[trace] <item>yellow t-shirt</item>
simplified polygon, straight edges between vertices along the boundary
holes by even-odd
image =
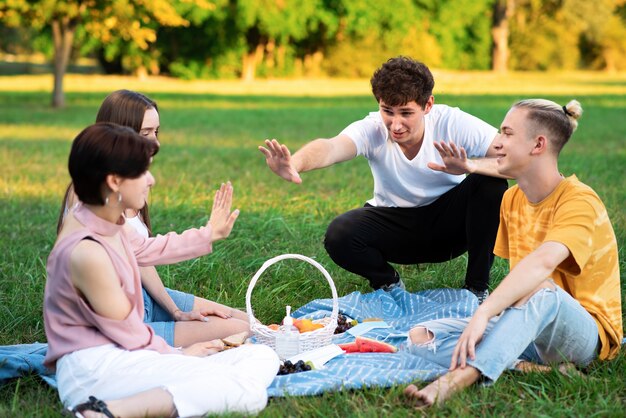
[[[616,238],[605,207],[595,192],[572,175],[562,181],[552,193],[542,201],[536,204],[530,203],[517,185],[506,191],[501,204],[500,223],[494,251],[496,255],[509,260],[511,270],[520,261],[543,243],[549,241],[562,243],[570,250],[570,256],[560,264],[551,276],[554,282],[575,298],[594,318],[598,326],[601,343],[600,359],[611,359],[618,353],[623,335],[622,321],[620,275]]]

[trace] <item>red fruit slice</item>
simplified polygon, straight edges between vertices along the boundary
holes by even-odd
[[[397,348],[393,345],[372,339],[367,337],[357,336],[354,342],[350,343],[339,344],[338,346],[342,349],[348,353],[364,353],[368,352],[385,353],[393,353],[397,352]]]
[[[397,352],[397,348],[390,344],[380,341],[375,340],[367,337],[357,336],[355,342],[359,347],[359,352],[368,352],[389,353],[393,353]]]
[[[355,353],[359,352],[359,347],[356,341],[350,343],[338,344],[339,347],[347,353]]]

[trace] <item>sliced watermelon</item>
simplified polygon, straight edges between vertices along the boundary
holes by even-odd
[[[361,336],[357,336],[355,341],[359,347],[359,352],[368,352],[389,353],[393,353],[397,352],[397,348],[390,344],[384,342]]]
[[[387,353],[393,353],[397,352],[397,348],[393,345],[372,339],[367,337],[357,336],[354,342],[350,343],[339,344],[339,347],[347,353],[364,353],[368,352]]]
[[[355,353],[359,352],[359,347],[356,341],[350,343],[338,344],[339,347],[347,353]]]

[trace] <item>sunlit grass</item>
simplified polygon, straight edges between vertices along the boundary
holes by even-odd
[[[301,97],[312,96],[332,97],[337,96],[370,95],[369,79],[275,79],[244,82],[237,80],[206,80],[188,81],[155,76],[142,79],[119,76],[98,76],[70,74],[65,77],[65,91],[70,92],[110,91],[122,88],[165,93],[242,95],[283,96]],[[566,72],[510,72],[502,74],[482,71],[468,72],[460,72],[441,70],[432,70],[436,81],[435,94],[521,94],[525,95],[568,94],[600,95],[611,94],[626,94],[626,72],[604,73],[580,71]],[[0,76],[0,91],[50,91],[52,84],[52,75]]]
[[[235,204],[242,212],[230,239],[215,244],[214,253],[196,260],[158,268],[166,285],[243,308],[248,282],[264,261],[278,254],[293,252],[313,257],[328,269],[340,295],[355,291],[370,291],[362,279],[336,267],[321,245],[327,224],[338,214],[358,206],[371,197],[373,184],[367,161],[360,159],[303,175],[303,185],[288,184],[270,173],[257,147],[266,138],[279,138],[294,151],[312,138],[334,136],[348,124],[377,109],[366,80],[272,80],[245,84],[237,82],[191,82],[154,77],[144,81],[123,77],[90,77],[70,75],[67,79],[67,108],[61,110],[49,108],[50,76],[0,77],[0,262],[0,344],[22,343],[45,340],[41,313],[46,260],[55,238],[55,227],[61,198],[69,179],[66,164],[72,138],[92,121],[104,96],[117,88],[137,89],[157,100],[161,111],[161,149],[151,169],[158,181],[151,194],[151,212],[155,231],[181,230],[207,222],[214,191],[222,181],[232,180],[235,188]],[[561,103],[576,97],[586,109],[579,128],[561,156],[560,169],[565,176],[574,173],[598,192],[608,208],[618,240],[622,278],[625,272],[626,218],[624,209],[626,168],[626,76],[588,73],[550,74],[515,73],[506,75],[437,72],[436,101],[457,106],[497,126],[512,103],[529,95],[551,98]],[[589,371],[593,384],[575,379],[568,381],[555,374],[523,376],[507,374],[494,388],[475,388],[452,400],[447,406],[435,410],[434,415],[453,416],[621,416],[626,400],[623,383],[626,378],[626,355],[622,354],[615,362],[593,364]],[[319,397],[274,400],[261,416],[408,416],[415,412],[403,402],[400,387],[325,394]],[[281,319],[285,303],[300,306],[314,298],[329,297],[329,288],[321,275],[295,261],[274,268],[256,286],[252,302],[258,319],[272,323]],[[0,416],[58,416],[57,393],[28,377],[0,388]],[[397,267],[410,290],[461,286],[466,257],[460,257],[447,263]],[[494,286],[508,271],[506,262],[498,259],[492,270]]]

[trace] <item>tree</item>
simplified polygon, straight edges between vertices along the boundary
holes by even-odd
[[[436,41],[428,29],[428,12],[414,5],[412,0],[397,0],[393,2],[381,2],[377,0],[338,0],[338,27],[333,41],[327,45],[327,61],[323,63],[328,74],[346,77],[369,77],[380,64],[393,56],[405,55],[437,65],[440,61],[440,51]]]
[[[276,61],[283,60],[287,45],[291,42],[301,40],[307,37],[310,26],[321,4],[319,0],[238,0],[235,5],[234,12],[234,20],[242,36],[242,43],[245,49],[243,53],[241,79],[248,81],[254,79],[259,65],[264,59],[272,68]]]
[[[491,31],[493,40],[492,57],[492,70],[496,72],[506,72],[508,69],[508,64],[510,52],[508,44],[509,42],[509,20],[514,12],[515,0],[495,0],[493,8],[493,23]]]
[[[161,0],[42,0],[13,0],[0,5],[0,19],[8,26],[28,26],[40,29],[46,27],[51,27],[54,49],[53,59],[54,67],[54,80],[52,102],[53,107],[63,107],[65,103],[63,81],[78,28],[82,26],[87,34],[105,44],[117,38],[132,42],[142,49],[146,49],[150,43],[155,41],[156,35],[155,25],[172,26],[185,26],[189,22],[181,17],[169,1]],[[197,7],[214,8],[214,4],[206,0],[194,0]]]
[[[621,14],[624,10],[624,0],[599,0],[592,2],[585,0],[516,0],[516,8],[510,27],[511,64],[515,69],[532,70],[589,68],[603,68],[608,70],[622,68],[626,65],[626,20]]]

